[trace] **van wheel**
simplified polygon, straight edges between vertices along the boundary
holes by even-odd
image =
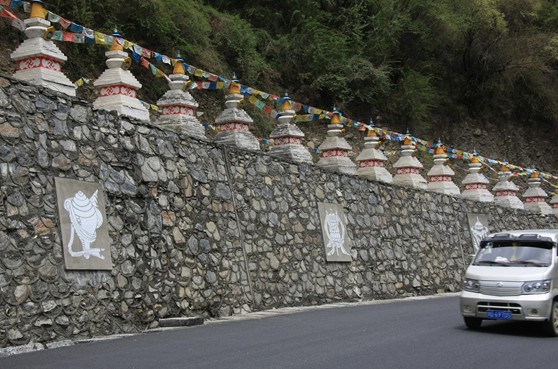
[[[481,325],[482,321],[482,319],[481,318],[471,317],[464,317],[464,321],[466,325],[469,329],[479,329]]]
[[[545,328],[546,332],[549,336],[554,337],[558,336],[558,301],[554,300],[552,303],[551,311],[550,315],[549,320],[545,322]]]

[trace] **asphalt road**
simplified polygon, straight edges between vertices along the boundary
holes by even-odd
[[[151,368],[228,368],[321,368],[434,369],[509,368],[556,368],[558,339],[545,337],[538,325],[510,322],[484,322],[482,330],[472,331],[465,328],[458,310],[458,296],[424,299],[410,299],[378,304],[352,304],[336,308],[304,309],[297,313],[255,314],[249,319],[209,322],[200,326],[180,328],[116,339],[32,352],[0,358],[0,369],[41,368],[64,369]]]

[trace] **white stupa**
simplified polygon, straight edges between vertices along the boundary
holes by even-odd
[[[558,216],[558,194],[555,194],[550,201],[550,204],[552,208],[552,212],[554,215]]]
[[[219,131],[215,137],[214,142],[229,145],[248,150],[256,151],[260,149],[260,143],[250,130],[253,125],[253,119],[244,110],[237,107],[243,98],[238,80],[234,75],[232,81],[229,87],[228,93],[225,97],[225,102],[226,108],[215,120],[215,126]]]
[[[320,154],[320,158],[317,165],[324,168],[330,169],[337,172],[345,174],[356,174],[356,166],[349,157],[349,152],[352,148],[346,140],[345,138],[339,136],[342,131],[341,114],[335,107],[328,127],[327,136],[323,143],[318,148]]]
[[[532,171],[530,176],[528,180],[528,188],[522,196],[525,200],[524,201],[524,206],[525,210],[529,210],[543,214],[552,214],[552,209],[550,205],[546,203],[546,199],[548,196],[544,190],[540,187],[541,183],[541,180],[537,171]]]
[[[479,173],[481,169],[482,165],[478,158],[477,152],[474,152],[469,164],[469,168],[467,176],[464,179],[462,183],[464,187],[461,196],[464,198],[482,202],[494,202],[494,195],[487,189],[489,181],[483,174]]]
[[[27,38],[10,56],[17,64],[17,70],[14,75],[14,78],[28,82],[34,85],[42,86],[54,91],[58,91],[70,96],[76,96],[76,86],[63,74],[61,66],[68,59],[50,39],[54,31],[49,21],[45,19],[46,11],[43,6],[43,1],[39,0],[32,0],[30,18],[23,20],[27,27],[24,32]]]
[[[511,178],[512,174],[508,166],[504,162],[498,175],[499,177],[499,182],[494,186],[493,190],[495,193],[495,204],[501,206],[511,208],[520,209],[524,209],[524,205],[521,201],[516,195],[519,189],[514,183],[509,180]]]
[[[123,47],[115,39],[121,36],[116,30],[113,34],[114,40],[110,50],[105,53],[107,59],[106,64],[108,68],[99,77],[94,83],[95,87],[99,88],[99,96],[93,103],[94,109],[99,109],[111,111],[115,111],[120,115],[126,116],[145,121],[150,121],[148,109],[136,98],[136,91],[142,87],[139,82],[128,69],[130,63],[130,59],[127,53],[123,51]]]
[[[450,195],[458,195],[461,193],[459,189],[452,179],[455,173],[446,163],[448,157],[440,141],[438,143],[433,156],[434,160],[434,165],[427,174],[428,178],[427,190]]]
[[[358,166],[356,173],[358,175],[373,180],[388,183],[393,183],[393,177],[385,167],[384,164],[387,158],[377,147],[379,144],[379,138],[372,124],[367,130],[367,134],[363,141],[365,141],[363,150],[356,159]]]
[[[415,145],[410,135],[406,135],[403,141],[401,156],[394,165],[397,174],[393,178],[393,183],[396,184],[419,189],[426,189],[427,185],[427,181],[422,177],[420,173],[423,167],[417,158],[413,156],[415,150]]]
[[[182,58],[178,55],[173,69],[173,73],[169,76],[169,89],[157,102],[158,107],[160,108],[161,114],[155,123],[157,125],[166,128],[185,133],[187,135],[202,139],[206,139],[205,129],[197,118],[197,109],[199,105],[197,102],[187,90],[189,83],[189,78],[185,73]]]
[[[278,112],[278,118],[279,123],[269,136],[274,140],[274,144],[270,149],[270,154],[278,156],[295,162],[304,163],[312,163],[312,157],[309,151],[303,146],[302,141],[305,135],[292,121],[295,114],[291,100],[286,93]]]

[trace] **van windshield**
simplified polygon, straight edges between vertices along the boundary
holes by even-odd
[[[548,267],[552,262],[552,244],[547,242],[496,241],[492,242],[482,242],[472,265],[483,266],[499,266],[522,267]]]

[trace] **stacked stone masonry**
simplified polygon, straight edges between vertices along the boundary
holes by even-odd
[[[467,213],[488,213],[491,230],[556,227],[556,217],[373,181],[353,175],[344,175],[309,164],[295,164],[261,152],[245,151],[189,137],[148,123],[119,117],[115,113],[93,110],[89,102],[25,84],[7,77],[0,77],[0,298],[0,347],[141,331],[158,325],[159,318],[190,316],[219,317],[284,306],[311,305],[421,295],[458,290],[473,248],[467,224]],[[56,203],[55,176],[103,184],[113,266],[112,271],[65,271]],[[352,254],[352,263],[327,263],[318,211],[318,202],[342,204],[347,218]]]

